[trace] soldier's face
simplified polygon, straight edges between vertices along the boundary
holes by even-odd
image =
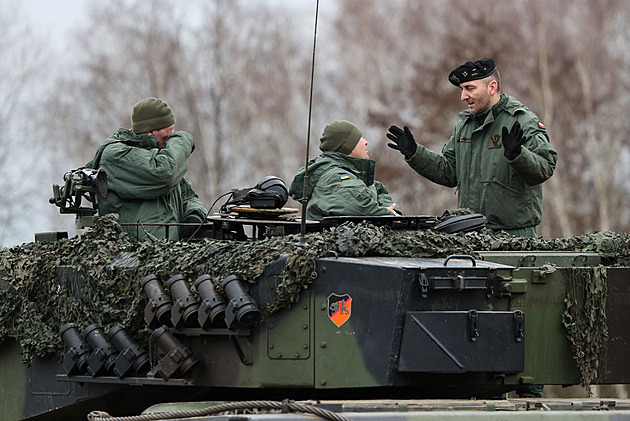
[[[366,159],[369,159],[367,146],[368,142],[363,138],[361,138],[353,150],[348,156]]]
[[[461,100],[467,103],[470,111],[473,115],[486,113],[493,106],[493,95],[496,91],[496,82],[494,81],[487,83],[483,80],[476,80],[474,81],[464,82],[460,84],[461,94]]]
[[[154,135],[158,144],[159,149],[165,148],[164,147],[166,142],[166,138],[172,134],[174,130],[174,125],[172,125],[158,130],[154,130],[148,133]]]

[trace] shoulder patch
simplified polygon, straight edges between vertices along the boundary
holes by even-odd
[[[538,124],[541,129],[545,129],[546,131],[546,128],[543,123],[539,121]]]
[[[346,173],[344,174],[340,174],[339,177],[342,181],[343,180],[350,178],[350,175]]]

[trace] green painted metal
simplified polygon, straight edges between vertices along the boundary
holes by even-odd
[[[16,420],[22,417],[26,396],[26,391],[28,387],[25,365],[22,365],[20,348],[18,344],[12,341],[6,341],[0,345],[0,419],[5,420]]]
[[[166,381],[142,376],[126,378],[80,375],[73,378],[58,373],[59,380],[77,395],[70,398],[80,402],[89,386],[112,386],[124,390],[127,385],[142,386],[159,400],[168,401],[176,388],[185,394],[188,388],[200,396],[212,396],[217,391],[241,401],[255,392],[271,392],[275,398],[310,395],[314,398],[342,398],[361,396],[373,391],[387,395],[416,396],[433,393],[443,396],[452,393],[487,398],[530,384],[573,385],[580,383],[580,374],[562,320],[566,308],[567,280],[564,268],[594,267],[602,264],[599,256],[587,253],[482,252],[483,261],[464,255],[447,259],[380,257],[330,257],[317,259],[317,276],[290,307],[266,316],[255,325],[205,329],[185,327],[173,330],[173,334],[188,348],[199,362],[185,378],[175,377]],[[424,358],[423,349],[413,350],[414,336],[428,332],[445,352],[455,345],[476,350],[471,330],[477,330],[476,315],[488,316],[502,328],[479,326],[482,344],[490,334],[497,345],[481,370],[474,366],[462,366],[462,372],[433,371],[413,362],[415,358]],[[0,415],[7,419],[19,419],[28,403],[25,397],[49,393],[36,364],[30,369],[35,382],[27,378],[29,372],[21,363],[18,345],[7,342],[0,347]],[[481,409],[461,411],[464,400],[450,403],[434,411],[421,404],[407,402],[399,405],[395,414],[385,407],[372,408],[357,416],[348,406],[340,409],[352,419],[456,419],[480,417],[483,412],[491,419],[503,419],[503,401],[484,401]],[[619,324],[614,337],[622,339],[609,342],[611,362],[616,368],[597,379],[603,383],[628,382],[630,368],[617,362],[624,354],[629,339],[625,326]],[[270,265],[249,291],[261,308],[274,299],[284,263],[282,256]],[[610,314],[623,314],[630,292],[630,268],[610,269],[614,286],[608,308]],[[511,410],[509,419],[555,419],[578,419],[564,408],[548,412],[541,408]],[[518,336],[521,314],[524,328],[523,370],[501,370],[501,360],[515,357],[508,353]],[[419,329],[408,325],[413,315],[434,314],[444,316],[439,322]],[[607,419],[617,408],[591,412],[581,419]],[[412,362],[400,368],[402,352]],[[63,401],[50,391],[52,405]],[[202,403],[174,407],[198,409]],[[402,348],[403,339],[411,339],[411,347]],[[441,329],[445,336],[431,334],[431,329]],[[463,335],[451,341],[448,335]],[[448,323],[459,323],[449,330]],[[154,408],[148,411],[171,410]]]
[[[536,268],[521,268],[513,271],[513,279],[527,281],[527,293],[513,293],[510,298],[510,309],[525,312],[527,334],[525,340],[525,371],[517,375],[522,383],[555,384],[579,384],[579,373],[573,360],[573,355],[566,337],[567,332],[562,323],[562,315],[565,309],[566,285],[564,277],[557,271],[547,276],[544,282],[536,282]]]
[[[601,257],[596,253],[582,252],[578,253],[574,252],[525,251],[478,251],[483,260],[499,263],[516,267],[540,267],[549,264],[561,267],[580,267],[595,266],[601,264]]]

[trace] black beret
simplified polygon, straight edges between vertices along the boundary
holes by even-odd
[[[496,71],[496,66],[494,60],[490,58],[484,58],[479,60],[466,62],[452,71],[449,75],[449,81],[454,85],[459,87],[460,83],[486,78]]]

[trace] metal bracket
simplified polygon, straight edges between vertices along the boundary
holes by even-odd
[[[448,261],[452,259],[463,259],[470,260],[472,264],[472,267],[476,267],[476,261],[473,256],[467,255],[450,255],[444,260],[443,265],[444,267],[448,266]]]
[[[521,310],[516,310],[515,312],[514,310],[515,330],[515,339],[518,343],[519,342],[524,338],[524,330],[523,326],[524,322],[524,314]]]
[[[459,291],[463,291],[465,287],[465,279],[463,275],[459,274],[453,280],[453,289]]]
[[[573,267],[577,266],[578,267],[583,266],[587,266],[588,258],[588,256],[583,254],[579,255],[577,255],[573,258],[572,265]]]
[[[536,255],[532,254],[522,256],[519,260],[519,267],[531,267],[535,266],[536,259]],[[527,261],[529,260],[530,262]]]
[[[476,341],[478,336],[480,336],[478,330],[477,325],[479,318],[479,317],[476,310],[470,310],[468,314],[470,329],[471,334],[470,335],[470,339],[472,342]]]
[[[427,298],[428,292],[429,281],[425,273],[420,273],[419,280],[419,282],[421,290],[421,294],[423,298]]]
[[[243,364],[248,365],[253,365],[253,354],[252,347],[251,343],[248,338],[240,336],[231,336],[232,340],[239,358]]]

